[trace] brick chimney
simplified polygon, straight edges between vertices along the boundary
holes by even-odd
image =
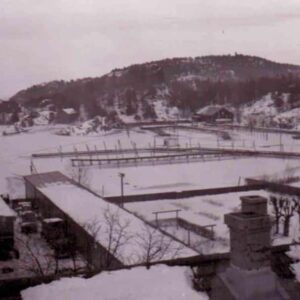
[[[248,270],[257,269],[270,265],[270,249],[271,243],[270,236],[271,224],[269,216],[267,214],[267,199],[257,196],[249,196],[245,197],[241,197],[242,205],[242,210],[238,213],[232,213],[225,215],[225,222],[230,230],[230,252],[231,264],[232,264],[242,269]]]
[[[241,197],[242,207],[241,212],[225,214],[225,222],[228,226],[230,231],[230,265],[224,272],[217,274],[212,286],[211,300],[263,300],[268,299],[277,300],[290,298],[286,292],[281,286],[276,274],[272,270],[270,266],[271,228],[271,223],[270,218],[267,213],[267,199],[259,196],[249,196]]]

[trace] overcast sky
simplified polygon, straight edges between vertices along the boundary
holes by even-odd
[[[56,79],[73,79],[91,76],[100,76],[113,69],[147,61],[171,57],[196,56],[211,54],[229,54],[240,53],[260,56],[280,62],[300,64],[300,0],[254,0],[250,1],[234,0],[0,0],[0,98],[10,96],[19,90],[35,84]]]

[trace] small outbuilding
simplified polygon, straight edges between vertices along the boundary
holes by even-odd
[[[232,122],[234,118],[234,114],[232,110],[226,106],[220,105],[209,105],[197,111],[193,116],[193,120],[199,122],[203,122],[214,123],[218,121],[219,120],[227,120],[231,122]]]

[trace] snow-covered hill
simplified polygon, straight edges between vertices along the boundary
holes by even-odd
[[[277,94],[279,93],[268,93],[260,99],[250,104],[244,106],[241,113],[242,117],[242,123],[246,125],[253,126],[264,127],[274,127],[290,129],[298,129],[300,126],[300,107],[292,107],[298,104],[293,103],[292,100],[291,94],[287,93]]]
[[[117,114],[121,120],[127,121],[177,118],[177,115],[186,117],[190,116],[200,108],[212,103],[217,104],[244,104],[260,98],[268,93],[273,93],[277,91],[281,93],[289,93],[292,86],[296,93],[300,94],[300,66],[276,63],[262,58],[237,54],[233,55],[210,56],[190,58],[176,58],[150,62],[114,70],[104,76],[93,78],[86,78],[68,81],[55,81],[35,85],[14,95],[7,103],[0,103],[0,113],[17,113],[22,106],[31,111],[35,111],[50,105],[54,111],[73,108],[78,114],[77,119],[85,121],[96,116],[106,116],[110,114]],[[16,115],[1,119],[18,119]]]

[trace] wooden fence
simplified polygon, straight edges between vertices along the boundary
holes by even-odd
[[[95,166],[108,168],[109,167],[114,167],[135,166],[146,165],[169,164],[173,163],[202,161],[221,160],[221,159],[230,158],[237,154],[207,151],[207,152],[202,151],[197,152],[191,152],[175,154],[160,155],[142,156],[138,156],[118,158],[97,159],[91,158],[79,158],[71,159],[72,167],[80,167]]]

